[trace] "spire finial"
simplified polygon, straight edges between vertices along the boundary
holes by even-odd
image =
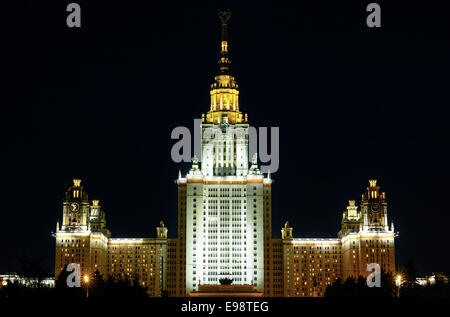
[[[226,26],[228,22],[231,17],[231,10],[229,9],[219,9],[218,14],[218,16],[222,23],[222,25],[226,30]],[[221,38],[224,40],[226,40],[226,38]],[[222,35],[224,35],[223,32]]]
[[[227,9],[226,10],[222,9],[220,9],[218,13],[218,16],[222,23],[222,28],[221,51],[219,65],[220,73],[223,74],[228,74],[229,70],[229,67],[231,63],[229,59],[228,52],[227,29],[227,25],[229,20],[231,16],[231,10]]]

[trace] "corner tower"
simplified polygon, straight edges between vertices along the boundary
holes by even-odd
[[[88,230],[89,216],[89,210],[90,208],[88,198],[88,194],[84,190],[84,189],[81,185],[81,179],[73,179],[73,185],[69,188],[65,194],[65,199],[63,203],[63,214],[62,231],[77,231],[79,232]]]
[[[82,275],[89,274],[92,272],[91,263],[91,241],[90,218],[90,207],[87,193],[81,185],[81,179],[73,179],[73,185],[65,192],[65,198],[63,202],[63,216],[61,229],[57,222],[56,235],[55,264],[55,278],[57,278],[64,268],[71,263],[76,263],[80,265]]]
[[[369,185],[366,189],[366,193],[362,194],[361,207],[363,215],[364,227],[364,231],[388,231],[387,205],[385,193],[384,192],[380,192],[380,188],[377,184],[377,179],[373,179],[369,181]]]
[[[377,180],[371,179],[368,186],[362,196],[360,207],[360,212],[358,212],[354,201],[350,201],[346,211],[343,213],[342,226],[341,230],[338,235],[342,242],[342,264],[343,278],[363,276],[366,277],[371,273],[367,271],[367,265],[373,263],[377,263],[384,272],[395,272],[395,234],[393,225],[389,229],[388,222],[386,196],[384,192],[380,192],[380,188],[377,184]]]

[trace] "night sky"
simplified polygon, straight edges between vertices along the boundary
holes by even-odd
[[[282,224],[287,220],[293,225],[295,237],[336,237],[343,211],[350,198],[359,201],[371,178],[376,178],[388,200],[388,213],[400,234],[396,246],[400,265],[412,257],[420,274],[450,270],[449,239],[450,125],[450,57],[447,11],[429,2],[420,4],[382,2],[382,29],[370,29],[365,25],[367,1],[328,3],[324,1],[296,1],[298,7],[251,6],[243,7],[227,5],[233,11],[228,32],[232,69],[240,88],[240,109],[248,115],[252,127],[280,127],[280,168],[272,177],[273,236],[279,237]],[[17,259],[21,254],[42,257],[49,271],[53,273],[55,224],[62,216],[62,200],[74,177],[80,177],[90,199],[99,199],[107,215],[107,224],[114,237],[153,237],[160,219],[168,225],[170,237],[176,237],[177,215],[177,192],[175,182],[179,169],[186,174],[190,165],[173,163],[170,154],[172,129],[180,125],[193,129],[193,120],[209,110],[209,88],[217,71],[220,31],[217,9],[222,6],[211,3],[208,7],[188,8],[169,3],[162,7],[155,1],[147,2],[147,8],[138,2],[81,1],[82,29],[69,29],[66,25],[66,5],[72,1],[18,1],[14,7],[3,7],[0,21],[2,78],[1,93],[0,208],[1,212],[0,249],[0,273],[19,270]]]

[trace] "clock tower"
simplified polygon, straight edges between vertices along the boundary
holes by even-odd
[[[91,250],[98,246],[91,243],[90,216],[90,211],[91,207],[88,200],[88,196],[81,184],[81,179],[73,179],[73,185],[65,192],[65,198],[63,202],[63,215],[61,228],[59,228],[59,222],[57,223],[56,238],[55,267],[55,277],[57,278],[61,271],[65,269],[66,265],[73,263],[80,265],[81,275],[91,274],[97,267],[92,267],[91,263],[96,259],[96,254],[91,254]]]
[[[88,196],[81,185],[81,179],[74,179],[73,182],[74,183],[68,190],[65,194],[65,199],[63,203],[63,214],[62,231],[88,231],[89,227],[89,214],[90,206],[88,200]]]
[[[361,209],[363,216],[363,225],[364,231],[389,231],[387,213],[387,204],[386,200],[385,193],[379,191],[380,187],[377,184],[377,180],[369,180],[369,185],[367,189],[366,193],[362,194]]]

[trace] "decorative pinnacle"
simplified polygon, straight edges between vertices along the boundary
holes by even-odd
[[[376,187],[377,181],[376,179],[371,179],[373,180],[369,180],[370,187]]]
[[[231,10],[229,9],[219,9],[218,14],[218,16],[222,23],[222,25],[226,25],[231,17]]]
[[[355,200],[349,200],[349,206],[355,206]]]
[[[81,182],[81,179],[73,179],[74,187],[79,187]]]
[[[229,68],[231,63],[229,59],[228,53],[227,30],[227,24],[231,16],[231,12],[228,8],[227,10],[220,9],[218,13],[218,16],[222,23],[222,28],[221,51],[219,65],[220,73],[223,74],[228,74],[229,72]]]

